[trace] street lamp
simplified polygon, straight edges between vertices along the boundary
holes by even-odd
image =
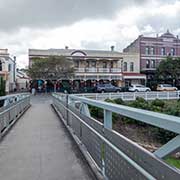
[[[121,68],[122,80],[122,84],[124,80],[123,75],[123,58],[121,61]]]

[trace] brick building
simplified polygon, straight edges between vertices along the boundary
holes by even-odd
[[[163,34],[160,36],[157,35],[156,37],[146,37],[142,35],[141,35],[133,42],[122,51],[125,52],[135,52],[140,54],[140,69],[141,73],[143,73],[147,75],[147,80],[152,80],[156,69],[158,66],[161,60],[166,59],[167,56],[178,57],[180,57],[180,40],[178,36],[175,36],[169,32],[169,30],[167,30],[167,32]]]

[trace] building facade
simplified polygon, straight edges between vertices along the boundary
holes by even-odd
[[[9,92],[14,90],[15,86],[16,76],[16,58],[11,58],[8,52],[8,49],[0,49],[0,75],[6,82],[6,93],[10,93]]]
[[[80,89],[84,87],[93,87],[97,85],[95,84],[102,83],[108,83],[110,82],[115,85],[120,86],[124,86],[126,79],[129,84],[133,81],[138,82],[145,81],[146,77],[142,75],[140,77],[139,70],[139,53],[120,53],[116,51],[112,47],[110,51],[93,50],[86,50],[68,49],[67,47],[64,49],[51,49],[45,50],[29,49],[29,64],[31,67],[32,63],[34,57],[38,57],[59,56],[64,56],[69,59],[73,60],[75,70],[75,74],[74,78],[70,80],[74,88]],[[59,81],[65,81],[64,79]]]
[[[147,75],[147,79],[149,80],[153,79],[153,78],[155,71],[159,64],[161,60],[163,60],[167,58],[167,56],[176,57],[180,57],[180,40],[178,36],[175,36],[169,32],[169,30],[167,30],[167,32],[161,35],[162,36],[150,37],[146,37],[142,35],[141,35],[133,42],[127,47],[122,51],[127,53],[131,52],[140,53],[140,72],[145,74]]]
[[[29,83],[30,79],[25,70],[21,69],[16,69],[16,90],[19,91],[28,91],[29,89]]]
[[[125,86],[130,86],[132,84],[146,84],[146,75],[140,73],[140,54],[138,53],[132,53],[128,52],[130,53],[122,53],[121,55],[123,59],[122,70],[123,77],[123,81]]]

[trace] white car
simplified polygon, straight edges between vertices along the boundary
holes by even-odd
[[[158,84],[157,87],[157,91],[176,91],[179,89],[176,87],[174,87],[170,84]]]
[[[145,85],[135,84],[137,85],[132,85],[129,87],[129,91],[132,92],[148,92],[152,90],[148,87],[143,86]]]

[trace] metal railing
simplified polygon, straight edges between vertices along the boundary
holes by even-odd
[[[21,115],[30,105],[30,95],[28,94],[15,94],[17,95],[12,95],[0,97],[0,101],[2,102],[3,100],[3,105],[0,109],[0,136],[4,135],[4,134],[15,122]]]
[[[173,91],[163,92],[154,91],[150,92],[130,92],[112,93],[94,93],[80,94],[76,94],[77,96],[89,98],[97,100],[101,100],[104,101],[106,99],[116,99],[120,98],[125,101],[131,101],[136,100],[137,97],[140,97],[145,99],[146,100],[153,100],[158,99],[167,100],[180,99],[180,91]]]
[[[112,130],[112,112],[125,116],[162,128],[172,131],[180,135],[180,118],[172,116],[161,114],[124,106],[99,101],[73,95],[55,94],[54,92],[53,97],[53,103],[56,109],[60,114],[60,116],[68,129],[73,132],[87,151],[102,174],[104,178],[109,180],[130,179],[138,180],[141,179],[155,179],[162,180],[169,179],[178,180],[180,177],[180,171],[166,164],[159,156],[159,154],[153,154],[138,145],[120,134]],[[90,116],[87,105],[92,105],[104,109],[104,124],[100,123]],[[180,145],[179,140],[180,136],[177,136],[175,146],[171,147],[171,152],[168,152],[169,146],[165,146],[166,155],[172,152],[175,152]],[[163,150],[163,146],[161,150]]]

